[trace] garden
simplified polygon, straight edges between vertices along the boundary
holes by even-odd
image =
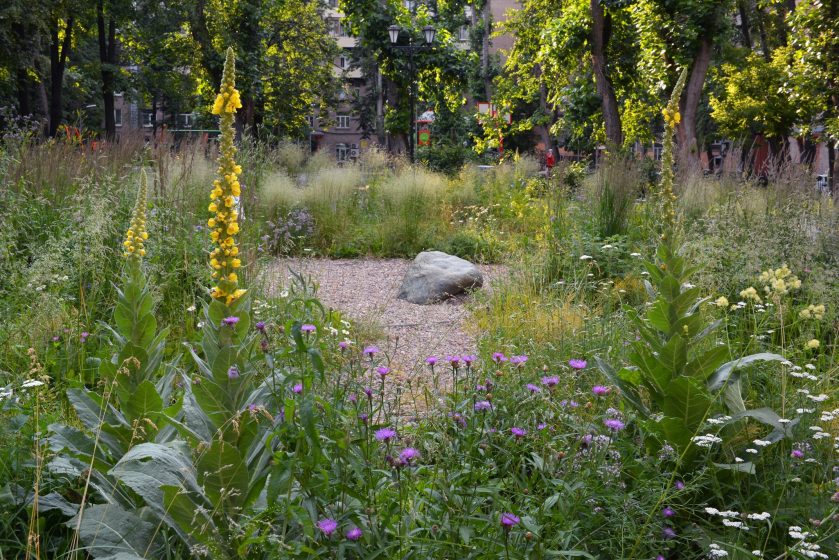
[[[447,176],[373,150],[343,167],[294,143],[268,144],[234,134],[234,117],[242,107],[231,49],[212,111],[222,132],[218,144],[149,145],[124,141],[100,147],[7,134],[0,149],[0,483],[0,558],[180,559],[405,558],[776,559],[835,558],[839,547],[839,404],[836,399],[839,290],[839,212],[833,198],[810,187],[811,180],[792,166],[780,167],[765,186],[733,176],[705,177],[674,168],[674,136],[685,72],[664,107],[664,154],[657,174],[629,155],[609,154],[594,171],[583,164],[560,164],[547,176],[528,156],[512,157],[489,170],[469,165]],[[430,248],[480,263],[502,263],[509,272],[465,302],[476,345],[472,354],[431,353],[412,365],[392,361],[393,341],[319,299],[317,281],[297,271],[270,275],[278,259],[410,258]]]

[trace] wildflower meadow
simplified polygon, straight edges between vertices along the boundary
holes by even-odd
[[[512,157],[489,170],[470,165],[449,176],[373,151],[355,163],[338,166],[294,144],[269,144],[236,136],[236,114],[242,110],[233,50],[229,50],[212,112],[221,132],[218,143],[171,146],[124,142],[100,149],[9,136],[0,150],[0,558],[51,559],[574,559],[835,559],[839,553],[839,402],[837,398],[839,311],[839,215],[834,198],[807,186],[793,169],[781,170],[768,184],[690,174],[675,165],[679,102],[688,74],[683,71],[664,108],[663,158],[657,173],[643,173],[641,161],[615,152],[594,167],[564,162],[545,175],[529,157]],[[393,342],[319,300],[317,282],[293,269],[271,275],[276,258],[409,257],[433,248],[481,263],[504,263],[510,273],[491,287],[469,295],[469,325],[478,341],[473,355],[431,354],[407,372],[392,360]]]

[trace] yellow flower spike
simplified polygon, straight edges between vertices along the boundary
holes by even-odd
[[[673,189],[675,178],[674,169],[674,146],[673,137],[676,125],[681,121],[678,109],[680,99],[687,77],[686,67],[681,73],[673,90],[667,105],[662,111],[665,123],[665,128],[663,142],[661,177],[657,194],[658,203],[662,218],[662,240],[666,241],[673,236],[667,234],[675,229],[676,221],[675,205],[676,197]]]
[[[242,194],[238,178],[243,169],[233,160],[237,150],[234,145],[234,113],[242,106],[240,94],[235,87],[235,57],[232,49],[227,49],[222,82],[213,107],[213,113],[219,115],[220,138],[217,177],[213,182],[208,211],[213,214],[208,221],[208,226],[213,229],[210,234],[211,239],[215,246],[210,254],[210,265],[217,283],[211,290],[212,297],[229,305],[239,300],[247,291],[238,287],[239,278],[235,270],[241,266],[240,260],[227,258],[238,253],[234,236],[240,232],[238,221],[238,197]]]
[[[123,245],[126,249],[124,255],[130,260],[138,261],[145,253],[143,241],[148,239],[148,234],[145,228],[146,220],[145,211],[146,213],[148,183],[147,176],[144,169],[141,174],[140,186],[138,192],[137,197],[133,211],[130,225],[126,233]]]

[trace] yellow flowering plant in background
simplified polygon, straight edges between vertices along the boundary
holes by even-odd
[[[148,238],[148,234],[146,228],[146,215],[147,193],[148,188],[146,171],[144,169],[141,173],[141,180],[139,189],[129,228],[127,230],[123,244],[124,252],[124,256],[131,262],[138,262],[146,254],[145,247],[145,242]]]
[[[237,272],[241,265],[236,237],[239,232],[239,198],[241,194],[241,186],[238,178],[243,170],[235,161],[236,148],[234,144],[234,116],[237,110],[242,107],[239,93],[235,87],[235,56],[232,48],[228,48],[224,68],[221,86],[211,112],[220,117],[220,151],[218,172],[219,176],[213,183],[208,209],[212,214],[207,223],[214,247],[210,254],[210,264],[216,285],[211,289],[211,296],[229,306],[234,304],[246,293],[245,289],[239,288]]]

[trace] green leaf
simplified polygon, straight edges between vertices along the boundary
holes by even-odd
[[[708,389],[711,391],[719,391],[728,381],[729,377],[734,370],[744,367],[758,361],[786,361],[785,357],[778,354],[766,353],[760,353],[747,356],[724,364],[717,369],[707,380]]]
[[[705,419],[713,402],[710,393],[701,381],[686,377],[677,377],[672,380],[668,386],[665,393],[666,397],[664,402],[663,411],[666,416],[680,419],[687,431],[694,434]]]
[[[595,356],[595,360],[601,372],[614,384],[618,387],[621,392],[622,397],[640,413],[646,418],[651,413],[642,402],[638,393],[619,376],[612,367],[599,356]]]
[[[78,515],[65,524],[74,529],[78,523],[80,541],[85,545],[86,551],[95,558],[99,558],[122,553],[147,558],[158,557],[161,547],[155,536],[160,534],[154,525],[142,519],[134,513],[125,510],[114,504],[95,504],[87,507],[81,514],[81,521],[78,520]]]
[[[146,380],[139,385],[132,396],[123,403],[124,411],[128,417],[135,420],[140,419],[149,419],[156,423],[158,415],[163,409],[163,402],[155,387],[150,381]],[[143,429],[149,430],[152,426],[147,426]]]
[[[176,486],[163,486],[162,489],[164,497],[164,507],[171,522],[178,526],[182,534],[187,534],[189,538],[206,545],[211,543],[213,535],[217,533],[217,528],[207,509],[199,505],[205,501],[200,499],[198,503],[194,502],[185,490]]]
[[[212,503],[228,512],[242,505],[248,493],[249,474],[246,466],[238,450],[233,446],[221,440],[214,439],[210,447],[203,452],[196,462],[196,466],[201,484]]]
[[[684,338],[677,334],[668,340],[668,341],[662,349],[658,358],[658,362],[667,369],[671,376],[677,376],[681,375],[687,362],[687,344]]]
[[[729,356],[729,350],[727,345],[718,345],[704,353],[687,364],[685,368],[685,374],[698,379],[704,380],[724,362]]]

